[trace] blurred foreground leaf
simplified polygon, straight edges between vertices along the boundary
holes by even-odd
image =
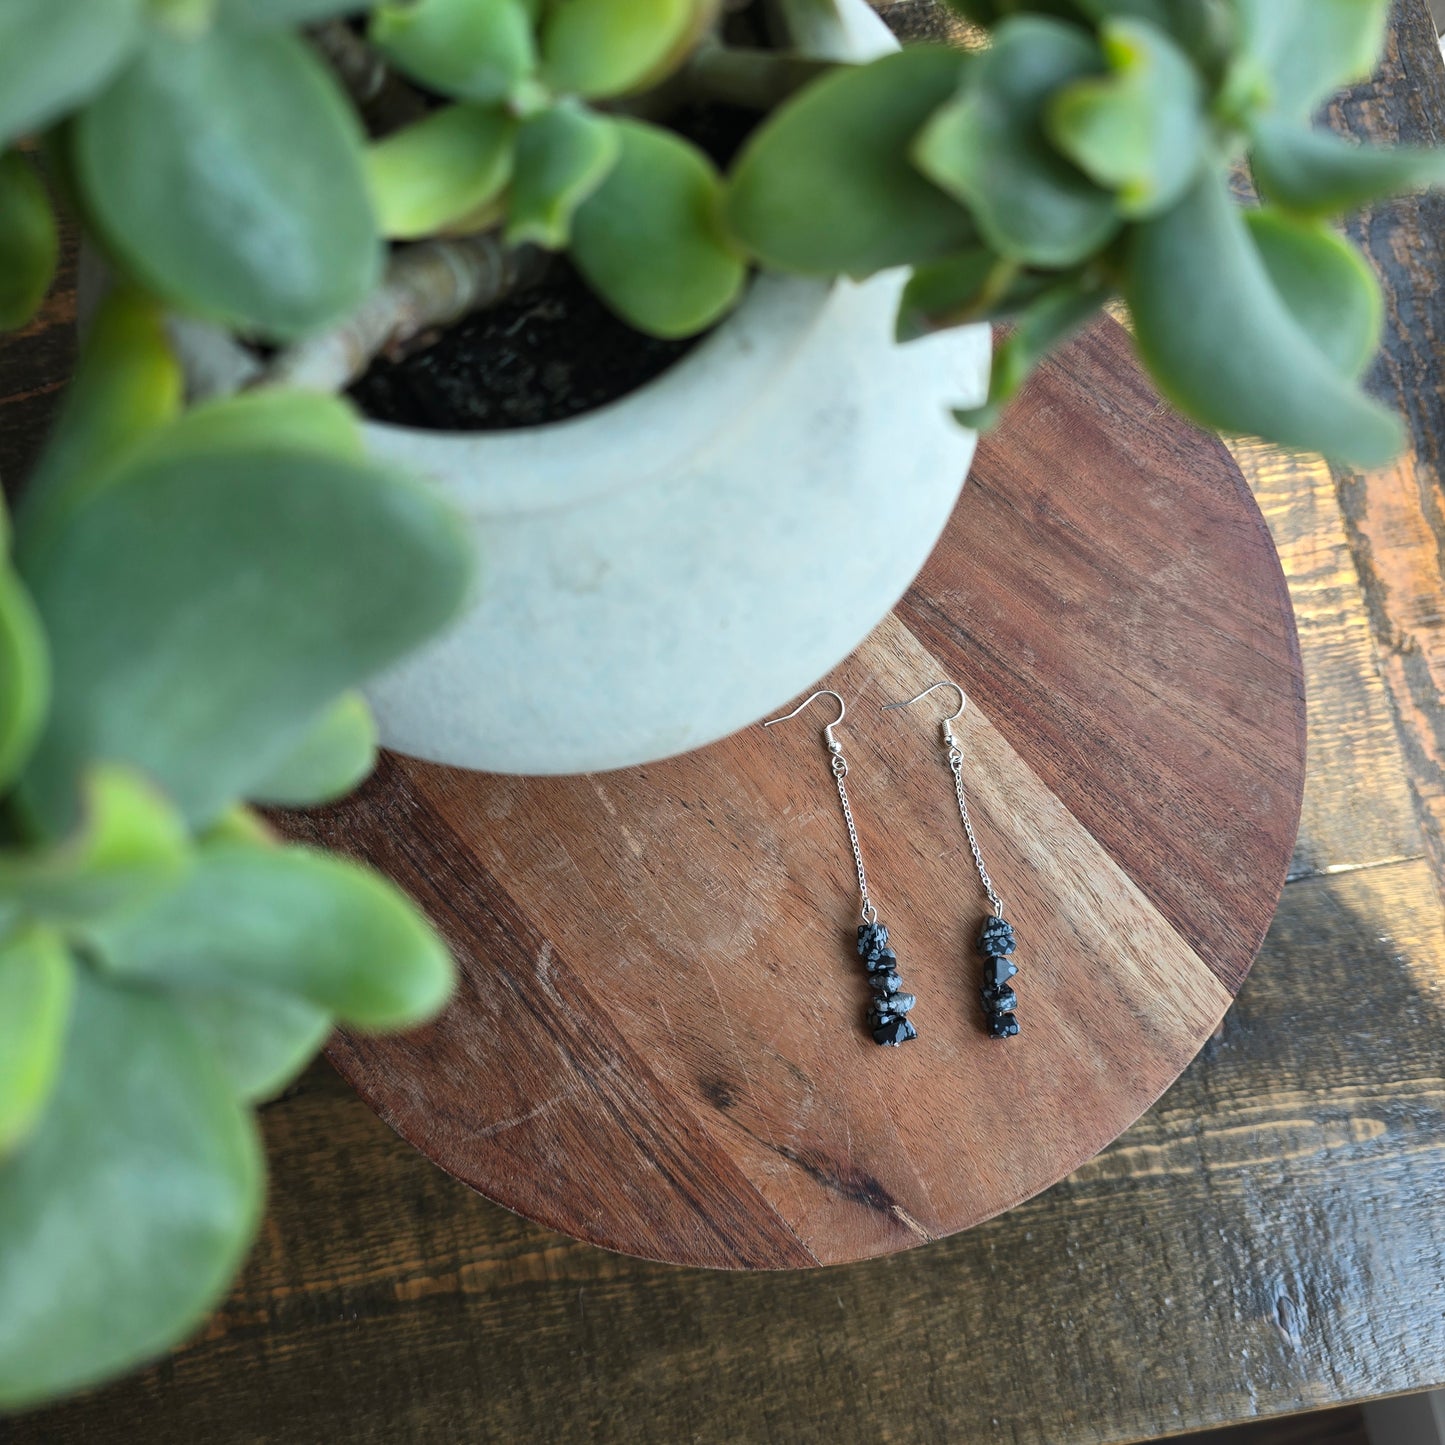
[[[448,997],[453,978],[450,956],[418,909],[393,884],[350,860],[306,849],[219,841],[207,845],[184,882],[141,912],[91,933],[104,966],[118,975],[184,987],[258,988],[292,994],[361,1028],[395,1027],[429,1018]]]
[[[84,779],[81,820],[73,835],[51,847],[35,846],[0,852],[0,898],[35,916],[60,925],[86,924],[123,910],[137,908],[180,877],[191,860],[191,840],[182,818],[167,798],[138,774],[114,765],[94,765]]]
[[[253,1124],[189,1026],[163,998],[111,984],[81,969],[62,1069],[48,1105],[27,1141],[0,1168],[0,1403],[15,1407],[73,1390],[149,1359],[198,1322],[222,1295],[251,1241],[262,1203],[262,1163]]]
[[[285,33],[217,28],[193,39],[154,34],[135,63],[75,122],[74,168],[103,239],[147,287],[183,309],[245,329],[289,339],[334,318],[361,300],[379,278],[381,257],[365,183],[361,126],[330,75],[299,39]]]
[[[140,36],[142,0],[5,0],[0,6],[0,148],[21,134],[46,125],[95,93],[126,57]]]
[[[1034,266],[1065,267],[1081,261],[1103,246],[1121,225],[1115,200],[1057,152],[1044,130],[1045,107],[1062,86],[1104,73],[1104,59],[1093,37],[1079,27],[1027,14],[1002,23],[994,33],[993,46],[973,60],[973,68],[957,99],[942,107],[923,130],[913,148],[913,157],[925,174],[969,208],[987,242],[1001,254]]]
[[[388,2],[377,7],[370,24],[369,39],[397,67],[435,92],[462,100],[497,106],[509,100],[536,68],[532,14],[523,0],[413,0],[409,3]]]
[[[803,274],[864,276],[888,267],[931,259],[971,242],[976,232],[967,213],[911,165],[907,152],[921,126],[955,92],[968,59],[947,47],[918,45],[860,67],[844,67],[814,83],[781,107],[752,135],[731,171],[726,204],[727,222],[746,247],[766,265]]]
[[[26,553],[25,569],[52,648],[55,701],[48,726],[21,782],[19,797],[34,826],[53,836],[70,826],[78,775],[92,756],[128,762],[158,780],[193,823],[205,823],[257,786],[296,749],[324,707],[431,635],[460,606],[470,570],[471,548],[459,524],[432,489],[369,465],[322,453],[198,444],[193,449],[138,456]]]
[[[59,250],[57,226],[44,185],[30,163],[18,152],[0,152],[0,331],[18,328],[27,322],[43,300],[55,272]]]
[[[54,931],[33,925],[0,940],[0,1180],[6,1157],[31,1129],[50,1096],[58,1074],[74,986],[74,966],[62,940]]]
[[[1266,436],[1282,445],[1317,451],[1337,461],[1379,465],[1397,453],[1403,436],[1400,420],[1361,393],[1318,347],[1275,286],[1245,219],[1232,201],[1224,179],[1211,171],[1201,178],[1185,201],[1166,215],[1138,226],[1132,238],[1125,294],[1134,322],[1138,349],[1169,400],[1197,420],[1222,432]]]
[[[579,208],[574,218],[571,254],[580,271],[606,302],[633,326],[654,335],[669,337],[692,335],[716,321],[735,301],[745,278],[744,262],[726,238],[720,221],[721,185],[713,165],[699,149],[670,132],[639,121],[619,120],[612,123],[620,145],[618,158],[600,187]]]
[[[288,807],[311,806],[332,801],[349,792],[372,771],[376,759],[377,735],[375,721],[363,695],[351,692],[344,694],[310,725],[293,750],[250,790],[252,799],[258,803]]]
[[[1408,147],[1386,148],[1355,145],[1339,137],[1289,122],[1262,120],[1252,130],[1251,168],[1260,193],[1273,205],[1305,215],[1324,217],[1353,209],[1399,193],[1445,183],[1445,150]]]

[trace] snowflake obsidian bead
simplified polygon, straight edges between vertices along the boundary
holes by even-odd
[[[1017,1005],[1017,995],[1010,982],[1019,970],[1009,956],[1015,951],[1016,944],[1012,926],[1001,917],[991,917],[985,923],[980,933],[977,946],[984,959],[983,978],[980,994],[987,1032],[993,1038],[1008,1038],[1019,1034],[1019,1024],[1014,1011]]]
[[[859,956],[866,960],[875,957],[886,948],[888,940],[887,926],[874,922],[861,924],[857,932],[857,949]]]
[[[1006,987],[999,989],[985,985],[981,990],[981,997],[986,1014],[993,1014],[1013,1011],[1017,1005],[1017,995],[1012,988]]]
[[[872,1034],[875,1042],[882,1046],[898,1046],[917,1037],[917,1030],[905,1016],[891,1016],[886,1020],[881,1022],[872,1028]]]
[[[978,941],[979,952],[989,957],[999,957],[1011,954],[1015,951],[1015,936],[1012,926],[1005,920],[999,917],[991,917],[985,923]]]
[[[865,966],[870,974],[885,974],[896,970],[897,964],[897,958],[895,952],[890,948],[885,948],[865,961]]]
[[[888,932],[884,925],[874,922],[859,926],[857,949],[867,971],[869,986],[875,996],[867,1011],[866,1022],[874,1040],[880,1045],[897,1046],[917,1036],[916,1028],[906,1016],[916,1006],[914,995],[903,993],[896,953],[888,945]]]
[[[1003,988],[1018,972],[1017,966],[1008,957],[994,957],[986,960],[984,970],[984,980],[986,985],[996,988]]]

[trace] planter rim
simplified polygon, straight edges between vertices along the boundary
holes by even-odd
[[[790,366],[824,316],[838,289],[834,282],[762,273],[753,279],[741,304],[714,330],[657,377],[616,400],[578,416],[534,426],[490,431],[444,431],[366,420],[366,429],[373,452],[424,472],[466,513],[482,516],[554,510],[674,476],[697,463],[715,441],[768,396],[780,372]]]

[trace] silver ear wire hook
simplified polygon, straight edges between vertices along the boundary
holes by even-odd
[[[822,728],[830,758],[830,769],[835,780],[856,868],[861,904],[861,916],[865,924],[876,922],[877,912],[869,896],[865,865],[845,781],[849,770],[842,746],[834,736],[834,731],[844,720],[848,708],[842,696],[833,690],[823,689],[811,694],[789,713],[764,722],[763,727],[767,728],[796,717],[819,697],[831,697],[838,703],[838,716]]]
[[[835,691],[825,689],[816,691],[807,698],[788,714],[766,721],[761,725],[769,727],[796,717],[814,701],[821,697],[831,697],[837,701],[839,709],[838,715],[832,722],[824,726],[823,733],[830,752],[836,755],[841,754],[841,746],[834,737],[833,730],[843,722],[848,708],[843,698]]]
[[[987,870],[973,826],[962,780],[962,754],[951,725],[964,714],[968,701],[967,696],[960,685],[950,680],[941,680],[931,684],[911,699],[883,705],[882,711],[910,707],[940,688],[952,688],[959,696],[959,708],[941,723],[941,733],[947,752],[947,761],[954,778],[958,807],[962,823],[981,883],[997,918],[1002,918],[1004,905]]]
[[[903,991],[895,952],[888,945],[888,929],[878,921],[878,911],[870,898],[863,854],[845,780],[850,767],[834,731],[845,719],[848,707],[840,694],[830,689],[820,689],[803,700],[790,712],[762,723],[767,728],[796,717],[818,698],[832,697],[838,705],[837,716],[822,729],[830,757],[829,768],[835,783],[855,867],[859,897],[861,925],[857,934],[857,951],[868,973],[869,986],[874,996],[867,1015],[867,1025],[876,1044],[894,1047],[917,1036],[917,1029],[908,1016],[917,1000]]]
[[[941,720],[941,734],[946,745],[953,749],[956,745],[951,724],[960,718],[967,707],[968,699],[961,686],[950,680],[940,680],[930,685],[911,699],[883,705],[881,709],[885,711],[910,707],[940,688],[952,688],[957,692],[959,699],[959,708],[946,719]]]

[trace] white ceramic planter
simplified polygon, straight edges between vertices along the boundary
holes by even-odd
[[[653,761],[706,744],[767,714],[833,667],[885,616],[919,571],[951,512],[972,457],[975,437],[952,422],[950,408],[984,400],[990,356],[989,328],[980,326],[896,347],[891,334],[903,276],[890,273],[860,285],[760,276],[736,313],[661,378],[609,407],[565,422],[515,432],[452,434],[370,425],[371,450],[431,478],[464,512],[478,548],[481,579],[473,604],[452,631],[368,688],[387,745],[415,756],[477,769],[534,775],[594,771]],[[892,36],[864,0],[845,0],[842,23],[805,39],[814,53],[861,62],[895,48]]]
[[[990,352],[988,330],[978,327],[895,347],[890,336],[902,277],[887,275],[857,286],[761,276],[733,317],[662,377],[616,404],[566,422],[512,432],[449,434],[371,425],[371,450],[429,477],[462,509],[476,541],[482,577],[472,606],[452,631],[368,688],[386,744],[409,754],[472,768],[530,774],[593,771],[647,762],[700,746],[754,721],[825,673],[855,647],[892,607],[921,567],[949,516],[971,458],[975,438],[952,421],[949,407],[983,400]]]

